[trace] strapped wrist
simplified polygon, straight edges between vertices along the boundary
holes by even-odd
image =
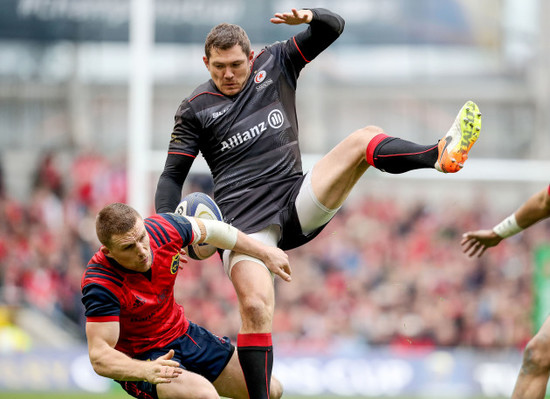
[[[520,232],[524,229],[517,224],[516,218],[514,213],[506,218],[501,222],[494,227],[493,230],[497,235],[503,238],[507,238]]]
[[[232,250],[237,242],[238,236],[238,230],[234,227],[221,221],[205,219],[201,219],[206,229],[206,236],[204,241],[218,248]]]

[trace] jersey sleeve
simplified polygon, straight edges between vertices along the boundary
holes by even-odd
[[[200,124],[196,119],[189,102],[188,98],[180,104],[175,116],[175,123],[169,145],[168,152],[164,168],[159,178],[155,195],[155,209],[157,213],[168,212],[173,212],[177,206],[181,197],[182,188],[191,166],[199,151],[199,140]]]
[[[320,8],[312,8],[313,18],[309,24],[308,28],[299,33],[285,43],[285,50],[286,54],[285,63],[287,70],[292,70],[294,73],[296,80],[300,70],[308,63],[315,59],[318,55],[332,44],[342,33],[344,29],[345,23],[344,19],[340,16],[326,9]]]
[[[157,213],[174,212],[181,199],[182,187],[192,165],[194,158],[183,154],[173,153],[167,155],[164,169],[159,178],[155,195],[155,209]]]
[[[190,221],[184,216],[171,213],[163,213],[145,219],[145,225],[151,239],[155,241],[157,247],[163,246],[172,243],[182,248],[193,242],[194,238],[193,228]]]
[[[188,98],[181,103],[175,115],[175,122],[169,145],[168,154],[176,154],[195,158],[199,151],[199,143],[201,126],[191,106],[191,100],[194,98]]]
[[[120,311],[120,303],[117,297],[110,291],[106,288],[98,284],[92,283],[83,287],[82,292],[83,296],[82,301],[85,307],[85,315],[88,322],[98,322],[119,321]]]

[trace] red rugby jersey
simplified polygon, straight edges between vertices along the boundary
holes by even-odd
[[[134,272],[123,267],[99,251],[91,259],[82,278],[81,288],[88,322],[101,322],[118,321],[120,325],[120,335],[116,349],[131,356],[155,348],[163,347],[186,332],[189,324],[184,314],[184,308],[175,302],[173,290],[179,267],[179,250],[193,241],[193,233],[189,221],[184,217],[172,214],[157,214],[144,220],[146,230],[149,235],[153,262],[150,270],[146,273]]]

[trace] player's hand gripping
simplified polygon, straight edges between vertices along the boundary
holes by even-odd
[[[313,18],[313,14],[311,10],[298,10],[294,8],[290,12],[282,13],[275,13],[273,18],[269,19],[271,23],[278,24],[297,25],[311,22],[312,18]]]
[[[497,245],[504,239],[498,235],[492,230],[479,230],[464,233],[462,237],[461,245],[463,248],[463,252],[467,254],[471,257],[477,255],[478,257],[482,256],[486,249]]]
[[[170,350],[168,353],[152,361],[143,362],[146,363],[146,380],[149,382],[154,384],[169,383],[180,375],[184,371],[179,366],[178,362],[171,360],[174,355],[174,350]]]
[[[178,269],[183,270],[185,266],[188,262],[187,254],[184,248],[183,248],[180,250],[179,263]]]
[[[277,275],[287,282],[291,282],[291,269],[289,263],[288,256],[285,252],[278,248],[274,247],[267,247],[267,252],[263,259],[265,264],[271,272]]]

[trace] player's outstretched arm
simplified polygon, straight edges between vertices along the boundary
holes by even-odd
[[[178,362],[171,360],[174,355],[174,351],[172,350],[166,354],[152,361],[144,361],[133,359],[114,348],[118,339],[120,330],[120,326],[118,322],[86,322],[86,331],[90,361],[96,373],[102,376],[122,381],[147,381],[154,384],[169,383],[184,371],[179,366]]]
[[[172,212],[175,210],[181,198],[182,188],[187,176],[193,162],[193,158],[179,154],[168,154],[163,172],[161,174],[158,181],[154,199],[155,203],[155,209],[157,213]]]
[[[231,250],[245,254],[259,259],[263,261],[270,271],[279,276],[286,281],[291,281],[291,270],[287,254],[279,248],[268,246],[238,230],[234,227],[223,222],[213,220],[187,217],[199,227],[201,237],[198,243],[206,242],[218,248]]]
[[[487,248],[498,245],[502,240],[516,234],[541,220],[550,217],[550,187],[534,194],[511,215],[498,224],[491,230],[484,230],[472,231],[464,233],[462,239],[461,244],[463,248],[463,252],[471,256],[481,256]]]
[[[294,8],[290,12],[280,13],[275,13],[274,16],[270,20],[271,23],[278,24],[297,25],[311,22],[312,18],[313,18],[313,14],[311,10],[298,10]]]
[[[471,257],[477,255],[478,257],[482,256],[486,249],[494,246],[498,245],[503,238],[498,235],[492,230],[479,230],[477,231],[473,231],[467,232],[463,234],[461,243],[462,249],[464,253]]]
[[[514,213],[518,224],[523,230],[538,222],[549,217],[550,217],[550,186],[546,189],[544,189],[536,193],[532,196]]]

